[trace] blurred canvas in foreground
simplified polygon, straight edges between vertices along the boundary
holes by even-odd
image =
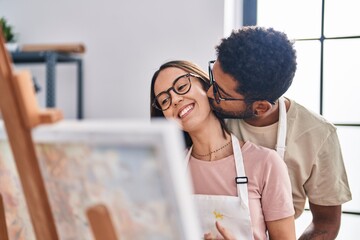
[[[183,140],[180,131],[173,123],[160,121],[154,123],[134,121],[103,122],[99,121],[75,121],[73,122],[63,122],[50,126],[39,127],[33,134],[37,153],[60,239],[93,239],[90,227],[86,215],[86,209],[97,204],[104,204],[109,211],[119,239],[123,240],[144,239],[192,239],[199,234],[198,224],[194,206],[190,198],[191,190],[190,181],[185,173]]]
[[[2,195],[6,220],[8,236],[10,240],[35,240],[35,236],[24,195],[21,183],[12,152],[7,136],[4,125],[2,120],[0,120],[0,194]]]

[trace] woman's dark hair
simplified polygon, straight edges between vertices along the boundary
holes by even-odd
[[[174,61],[170,61],[163,64],[160,67],[153,75],[151,82],[150,104],[150,108],[151,118],[163,118],[165,117],[162,111],[152,106],[153,101],[154,103],[155,97],[154,88],[155,82],[158,76],[161,71],[167,68],[178,68],[183,70],[188,73],[192,73],[199,76],[204,81],[201,81],[203,87],[206,92],[209,89],[210,85],[208,74],[202,70],[199,66],[191,62],[183,60],[176,60]],[[186,147],[190,147],[192,144],[192,140],[187,132],[183,131],[185,140]],[[227,128],[223,119],[218,117],[225,137],[225,132],[229,133]],[[216,112],[215,113],[216,116]]]

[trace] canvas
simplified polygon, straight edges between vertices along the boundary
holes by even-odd
[[[0,193],[3,199],[8,236],[9,240],[36,240],[27,206],[20,179],[16,167],[11,149],[7,137],[3,122],[0,119]]]
[[[177,239],[192,239],[200,235],[195,208],[191,199],[191,185],[189,177],[186,173],[184,162],[185,155],[182,134],[174,123],[164,120],[151,123],[144,121],[65,121],[49,126],[43,126],[36,128],[32,133],[41,170],[45,183],[58,234],[61,239],[93,239],[90,227],[86,214],[87,209],[97,204],[103,204],[109,211],[118,238],[122,240],[144,239],[148,240]]]

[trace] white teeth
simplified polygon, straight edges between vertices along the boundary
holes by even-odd
[[[193,105],[190,105],[188,106],[182,110],[179,114],[179,117],[182,118],[186,113],[192,109],[193,109]]]

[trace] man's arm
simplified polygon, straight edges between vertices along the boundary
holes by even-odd
[[[334,240],[338,233],[340,227],[341,219],[341,205],[333,206],[322,206],[314,204],[309,202],[310,209],[313,217],[313,220],[303,233],[299,239],[300,240]]]

